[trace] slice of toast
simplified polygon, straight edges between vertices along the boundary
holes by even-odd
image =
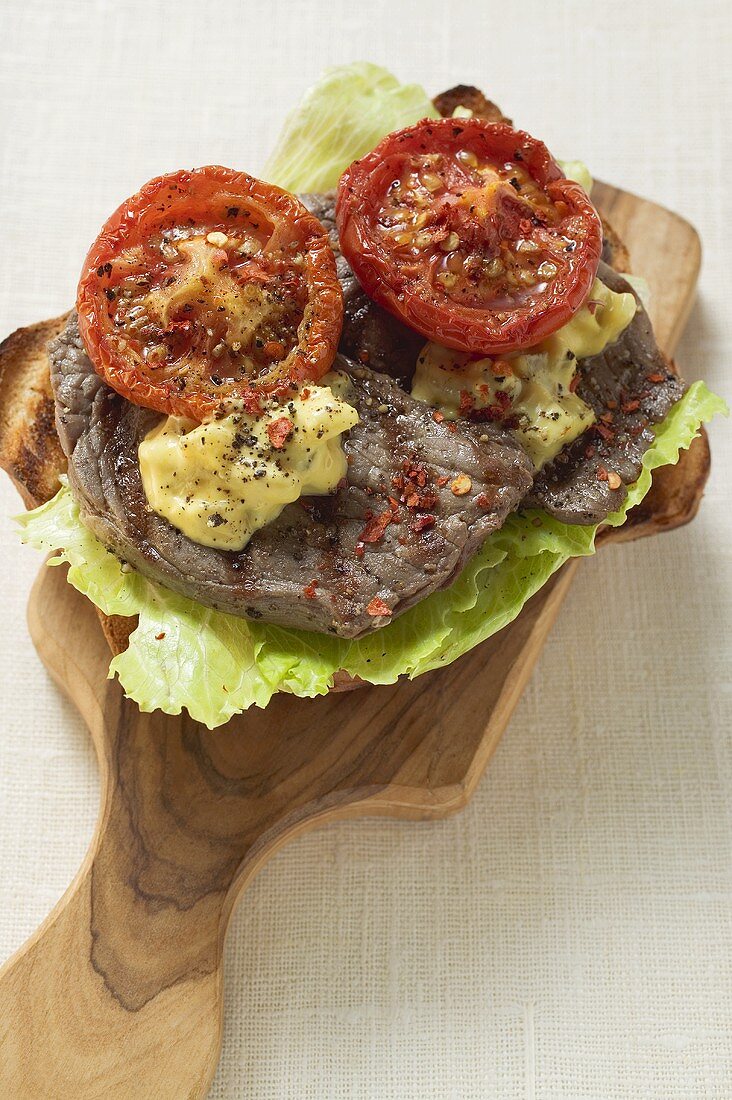
[[[54,399],[51,388],[47,343],[62,331],[66,324],[68,313],[59,317],[17,330],[0,344],[0,465],[10,476],[20,493],[26,507],[31,508],[51,498],[58,489],[58,476],[66,470],[66,460],[55,429]]]

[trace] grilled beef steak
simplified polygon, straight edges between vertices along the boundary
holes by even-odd
[[[87,523],[100,539],[144,575],[200,602],[229,612],[278,624],[354,638],[366,634],[452,580],[463,565],[522,499],[531,483],[530,463],[519,446],[497,426],[436,423],[429,408],[414,400],[385,375],[340,359],[336,365],[352,375],[354,404],[361,418],[344,442],[349,462],[348,486],[327,497],[311,498],[287,506],[276,520],[257,532],[242,552],[223,552],[191,541],[148,507],[141,481],[137,453],[139,443],[159,418],[156,413],[137,407],[109,389],[93,369],[73,318],[64,333],[50,345],[52,383],[56,397],[58,433],[69,460],[69,479]]]
[[[643,455],[654,437],[650,425],[660,422],[683,393],[684,386],[657,345],[648,316],[641,305],[634,318],[616,342],[599,355],[580,361],[577,394],[596,412],[596,423],[560,453],[554,461],[542,470],[527,501],[538,505],[565,522],[575,524],[593,524],[601,522],[623,502],[627,486],[639,477]],[[625,293],[632,289],[623,277],[601,262],[598,276],[612,290]]]
[[[683,385],[656,344],[648,316],[641,306],[633,321],[615,343],[599,355],[580,361],[578,395],[596,411],[597,424],[561,453],[551,465],[542,470],[527,503],[538,505],[569,524],[597,524],[622,503],[626,486],[638,478],[643,454],[653,438],[649,425],[660,422],[683,391]],[[344,322],[340,345],[342,353],[368,363],[375,370],[386,372],[408,387],[424,340],[365,295],[344,257],[340,254],[334,219],[334,195],[301,195],[302,200],[328,230],[337,258],[338,273],[344,291]],[[611,290],[633,292],[629,284],[607,264],[601,261],[597,274]],[[603,471],[620,476],[623,485],[613,490],[614,478],[603,479]]]

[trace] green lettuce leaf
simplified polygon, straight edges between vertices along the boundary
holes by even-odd
[[[251,622],[207,608],[145,579],[117,560],[82,523],[78,505],[65,484],[52,501],[18,518],[22,541],[51,554],[49,566],[69,562],[68,581],[107,614],[140,616],[126,651],[112,660],[109,676],[117,675],[126,693],[144,711],[159,709],[176,715],[185,707],[194,719],[213,729],[252,705],[263,707],[277,690],[310,697],[326,693],[339,667],[374,683],[392,683],[401,675],[413,677],[452,661],[511,622],[534,592],[569,558],[593,554],[596,527],[568,526],[537,510],[514,514],[481,548],[450,587],[433,594],[373,635],[354,641]],[[640,502],[650,488],[653,469],[677,461],[680,451],[690,445],[702,423],[727,410],[724,402],[697,381],[656,429],[654,442],[645,453],[640,479],[630,488],[624,506],[607,519],[613,527],[623,523],[630,508]]]
[[[449,588],[431,595],[387,626],[356,642],[251,622],[207,608],[143,578],[111,554],[84,525],[71,491],[64,484],[53,501],[19,518],[22,541],[51,554],[49,565],[69,564],[68,581],[106,613],[139,617],[126,651],[112,660],[109,676],[117,675],[127,695],[144,711],[159,709],[176,715],[185,707],[194,719],[213,729],[252,705],[263,707],[278,690],[309,698],[327,692],[338,668],[375,683],[391,683],[401,674],[413,677],[452,661],[512,621],[529,598],[570,558],[593,553],[596,529],[565,525],[541,512],[516,513],[484,545]],[[424,90],[415,85],[403,86],[379,66],[359,63],[329,70],[290,117],[264,173],[272,181],[292,190],[320,190],[334,187],[346,165],[372,148],[386,133],[436,113]],[[608,520],[615,525],[623,522],[629,508],[640,501],[650,487],[652,469],[676,460],[704,422],[726,407],[700,383],[695,383],[657,429],[654,443],[645,454],[642,473],[622,508]],[[587,182],[583,166],[570,165],[566,169]]]
[[[403,85],[387,70],[366,61],[330,68],[309,91],[302,102],[288,117],[274,150],[262,171],[265,179],[291,191],[323,191],[335,188],[341,174],[350,163],[371,150],[386,134],[414,123],[425,117],[438,117],[431,101],[420,85]]]
[[[589,196],[593,186],[593,178],[587,166],[581,160],[564,160],[558,159],[557,162],[564,173],[565,177],[580,184]]]

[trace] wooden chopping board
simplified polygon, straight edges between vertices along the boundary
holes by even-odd
[[[211,733],[187,718],[141,714],[106,677],[109,653],[92,606],[65,582],[63,569],[43,569],[30,598],[29,623],[34,643],[49,672],[80,710],[91,731],[101,768],[101,809],[93,843],[75,880],[41,928],[0,971],[0,1095],[25,1100],[113,1098],[117,1100],[176,1100],[205,1097],[218,1061],[222,1029],[222,949],[232,907],[260,867],[288,839],[325,821],[376,814],[407,818],[439,817],[464,807],[487,764],[552,625],[577,565],[572,562],[532,599],[515,623],[450,667],[414,681],[388,687],[371,687],[308,701],[278,695],[264,712],[252,711]],[[699,239],[692,227],[666,209],[600,184],[593,197],[629,247],[635,268],[651,283],[653,320],[660,343],[672,353],[691,308],[700,259]],[[696,512],[708,467],[708,447],[702,435],[675,470],[658,478],[651,500],[615,538],[637,537],[685,522]]]

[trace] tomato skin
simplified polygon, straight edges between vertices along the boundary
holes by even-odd
[[[459,350],[477,354],[502,353],[534,345],[562,326],[585,300],[594,280],[602,248],[602,229],[598,215],[581,186],[565,178],[543,143],[506,125],[489,123],[477,118],[423,121],[386,137],[372,152],[350,166],[340,179],[337,196],[336,217],[341,249],[366,292],[376,301],[427,338]],[[428,279],[428,256],[408,263],[398,262],[392,242],[379,227],[385,197],[404,168],[433,153],[453,158],[466,149],[479,158],[508,167],[515,163],[534,182],[554,209],[561,212],[562,225],[572,226],[577,235],[569,243],[575,249],[561,256],[561,269],[537,300],[510,307],[491,308],[490,300],[481,308],[459,304]],[[477,215],[467,229],[474,235],[481,232],[481,224]],[[495,223],[491,228],[495,236],[505,235],[505,227]]]
[[[112,388],[137,405],[197,420],[207,419],[221,407],[223,399],[242,397],[256,406],[257,394],[284,392],[304,380],[316,380],[329,370],[336,353],[342,323],[343,301],[332,249],[321,223],[290,193],[246,174],[220,166],[209,166],[187,171],[183,170],[152,179],[116,210],[105,223],[85,259],[78,288],[76,305],[82,339],[96,370]],[[303,252],[302,273],[308,295],[294,348],[260,378],[244,377],[220,395],[213,386],[181,389],[179,376],[156,377],[141,366],[140,356],[131,356],[129,335],[114,328],[112,309],[115,293],[112,272],[114,263],[127,250],[144,247],[151,234],[173,230],[182,223],[205,222],[212,205],[238,213],[241,208],[259,211],[273,227],[272,239]],[[167,328],[168,335],[185,334],[189,321],[175,320]],[[285,350],[283,343],[270,341],[271,348]],[[213,374],[216,365],[203,363],[203,367]]]

